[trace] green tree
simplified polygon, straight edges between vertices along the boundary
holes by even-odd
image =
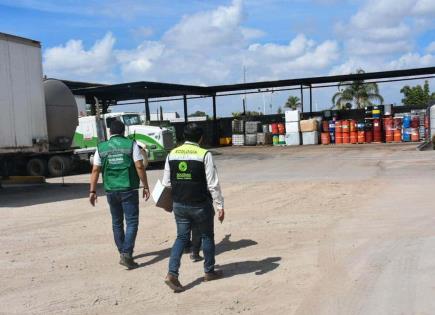
[[[295,110],[301,105],[299,97],[295,96],[289,96],[284,106],[284,108],[289,108],[293,110]]]
[[[278,106],[277,113],[278,114],[282,114],[283,112],[283,110],[281,106],[279,108]]]
[[[420,84],[413,87],[407,85],[403,87],[400,91],[405,96],[402,100],[403,105],[412,106],[427,107],[430,101],[435,99],[435,92],[431,93],[430,92],[429,82],[426,79],[423,88]]]
[[[343,109],[347,103],[351,103],[355,108],[363,108],[371,105],[375,105],[374,101],[375,102],[383,103],[383,97],[380,95],[378,87],[376,83],[365,83],[364,80],[357,80],[350,82],[340,82],[338,86],[338,92],[334,94],[332,98],[333,108]],[[366,72],[361,69],[357,70],[357,74],[362,74]]]
[[[208,116],[205,112],[201,111],[197,111],[193,113],[188,115],[188,117],[201,117]]]

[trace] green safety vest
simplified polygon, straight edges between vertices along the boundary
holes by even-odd
[[[140,180],[136,170],[133,158],[133,149],[135,141],[121,136],[117,135],[111,137],[109,141],[102,142],[98,144],[98,150],[102,163],[102,169],[104,189],[108,192],[115,191],[126,191],[139,188]]]

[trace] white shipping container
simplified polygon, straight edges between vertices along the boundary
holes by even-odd
[[[300,119],[300,114],[298,110],[286,110],[285,113],[285,121],[288,122],[298,122]]]
[[[290,133],[299,132],[300,130],[300,126],[299,122],[287,122],[285,125],[286,133]]]
[[[317,131],[312,131],[314,132],[306,132],[302,133],[302,144],[305,145],[315,145],[319,144],[319,135]]]
[[[301,145],[301,136],[299,132],[293,132],[291,133],[286,133],[285,138],[285,142],[287,146]]]
[[[0,153],[27,152],[39,152],[48,150],[48,140],[45,101],[44,97],[41,52],[40,42],[38,42],[2,33],[0,33],[0,113]]]

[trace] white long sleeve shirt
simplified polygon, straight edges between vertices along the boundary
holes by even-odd
[[[209,151],[205,156],[204,160],[204,164],[205,170],[208,189],[215,203],[218,210],[224,209],[224,199],[221,190],[218,177],[217,170],[214,164],[212,155]],[[171,187],[170,176],[169,156],[166,160],[163,177],[162,184],[166,187]],[[194,145],[198,146],[198,144],[191,142],[185,141],[186,144]]]

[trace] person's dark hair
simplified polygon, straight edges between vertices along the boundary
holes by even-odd
[[[111,135],[124,135],[125,130],[125,126],[124,123],[118,120],[115,120],[111,122],[110,127],[110,131]]]
[[[200,140],[204,133],[203,129],[197,124],[195,123],[189,123],[185,126],[184,131],[184,136],[186,141],[196,142],[196,144]]]

